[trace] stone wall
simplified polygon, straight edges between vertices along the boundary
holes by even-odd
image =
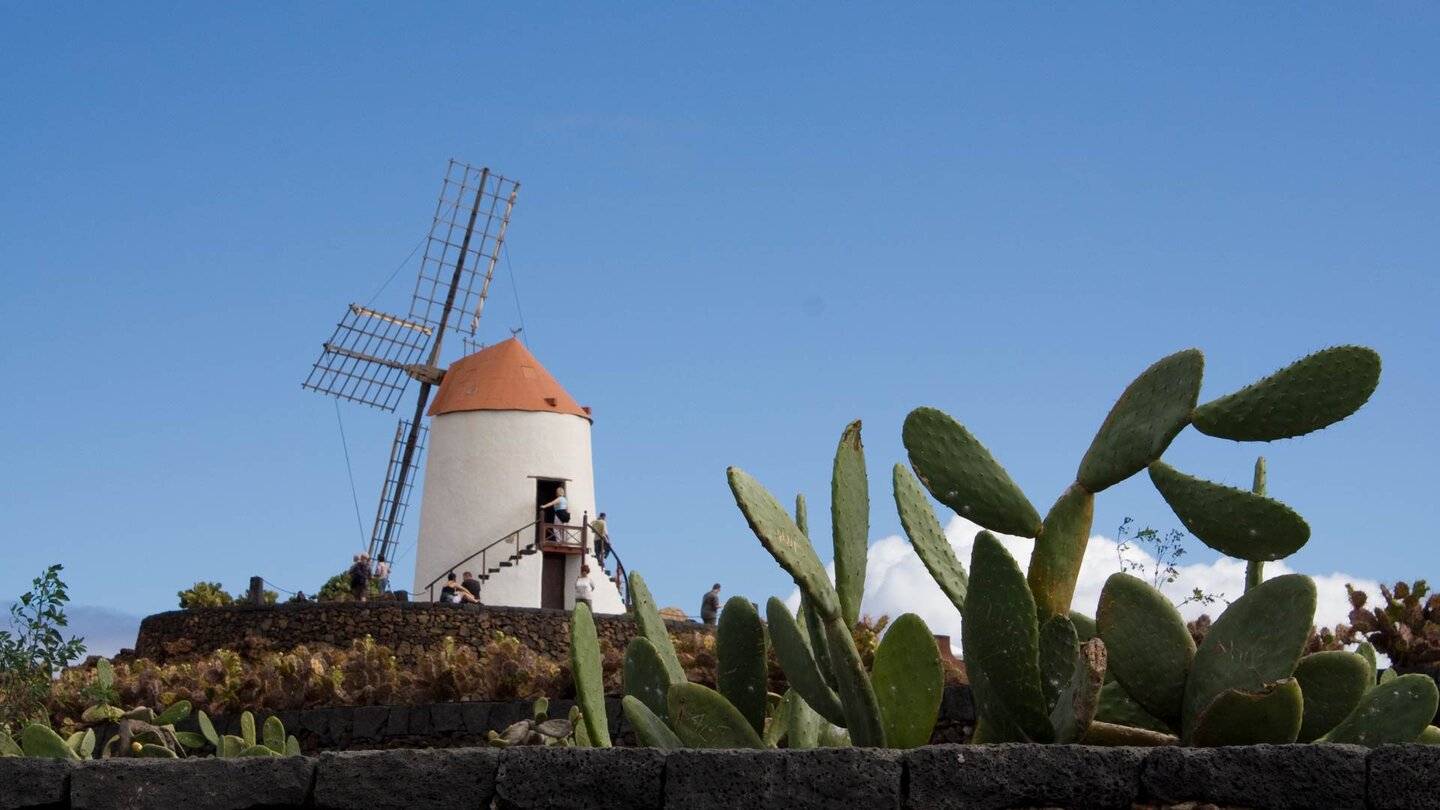
[[[330,753],[317,758],[295,757],[184,760],[116,759],[78,763],[43,759],[0,758],[0,808],[67,808],[97,810],[296,808],[451,810],[458,808],[583,808],[627,810],[705,810],[736,807],[790,810],[852,808],[1134,808],[1220,806],[1235,808],[1370,808],[1386,810],[1440,809],[1440,746],[1404,745],[1373,749],[1332,745],[1255,746],[1209,749],[1012,745],[946,746],[899,751],[841,748],[798,751],[607,749],[560,747],[477,748]]]
[[[463,644],[482,646],[497,630],[519,638],[531,650],[556,658],[569,656],[569,612],[559,610],[398,602],[342,602],[223,607],[173,611],[150,616],[142,621],[136,646],[136,655],[158,661],[211,652],[219,648],[246,649],[249,637],[262,639],[277,650],[321,643],[344,646],[367,635],[395,651],[402,665],[411,665],[448,636]],[[629,615],[596,615],[596,627],[600,639],[622,650],[638,630]],[[712,632],[712,628],[693,622],[669,621],[671,632]]]

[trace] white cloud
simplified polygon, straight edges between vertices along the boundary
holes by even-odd
[[[962,628],[958,611],[938,587],[905,538],[893,534],[870,544],[862,610],[872,615],[888,614],[893,618],[907,612],[917,613],[937,634],[950,634],[952,648],[958,655]],[[1223,557],[1212,562],[1178,565],[1177,581],[1162,587],[1167,596],[1177,603],[1196,588],[1232,601],[1244,593],[1245,562]],[[1077,582],[1073,608],[1093,617],[1105,579],[1121,569],[1115,540],[1096,534],[1090,538]],[[1370,593],[1378,593],[1377,582],[1336,572],[1328,575],[1311,575],[1319,591],[1315,624],[1328,627],[1346,621],[1350,608],[1345,589],[1346,582]],[[974,538],[980,529],[973,523],[957,516],[952,518],[945,530],[958,558],[968,567]],[[996,535],[1022,568],[1028,568],[1033,540],[1004,535]],[[1206,612],[1214,619],[1224,608],[1223,602],[1207,607],[1192,602],[1179,610],[1188,621]],[[1132,544],[1126,557],[1154,571],[1155,558]],[[1271,562],[1264,569],[1267,578],[1296,572],[1282,562]],[[1205,548],[1196,540],[1187,537],[1187,544],[1193,553]],[[797,588],[787,601],[793,611],[800,601]]]

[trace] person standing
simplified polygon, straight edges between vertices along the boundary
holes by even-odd
[[[568,500],[566,496],[564,487],[557,487],[556,497],[547,503],[541,504],[540,509],[554,507],[554,523],[562,526],[568,524],[570,517],[568,506]],[[566,539],[563,530],[548,529],[549,538],[552,542],[565,543]]]
[[[704,624],[712,626],[716,624],[720,605],[719,597],[721,590],[721,583],[715,583],[710,590],[702,598],[701,617]]]
[[[368,553],[354,555],[352,565],[348,571],[350,589],[354,599],[362,602],[366,601],[370,578]]]
[[[590,523],[590,528],[594,535],[594,555],[598,563],[604,568],[606,550],[609,545],[608,530],[606,522],[606,513],[600,512],[597,517]]]
[[[589,608],[593,609],[592,598],[595,588],[593,581],[590,576],[590,569],[588,565],[582,565],[580,574],[574,584],[574,593],[576,606],[583,603]]]
[[[389,589],[390,563],[384,560],[380,560],[375,567],[375,577],[378,583],[380,593],[388,593]]]

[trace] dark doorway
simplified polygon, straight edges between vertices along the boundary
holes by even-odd
[[[567,555],[552,553],[544,553],[543,558],[541,607],[549,609],[565,609],[566,570]]]
[[[559,488],[564,487],[567,481],[556,479],[544,479],[536,478],[537,492],[535,504],[542,523],[555,523],[554,508],[549,507],[542,510],[538,507],[555,499]]]

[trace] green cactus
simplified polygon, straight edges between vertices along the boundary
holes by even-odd
[[[951,554],[939,523],[907,474],[895,470],[896,504],[913,547],[942,589],[957,605],[966,624],[962,644],[980,714],[976,741],[1074,740],[1165,744],[1176,740],[1163,731],[1181,731],[1185,741],[1218,742],[1290,738],[1299,737],[1306,697],[1295,671],[1314,612],[1314,584],[1304,577],[1282,577],[1262,584],[1263,562],[1289,555],[1309,539],[1309,526],[1293,510],[1264,496],[1265,460],[1258,461],[1251,493],[1180,474],[1160,457],[1188,423],[1212,435],[1241,440],[1268,440],[1300,435],[1343,419],[1366,402],[1379,379],[1379,357],[1366,348],[1341,347],[1320,352],[1239,392],[1197,408],[1204,359],[1195,349],[1177,353],[1151,366],[1129,386],[1101,425],[1070,486],[1042,520],[1003,468],[966,428],[941,411],[919,407],[907,417],[902,435],[914,471],[933,497],[984,528],[1037,539],[1023,588],[1017,587],[1018,568],[993,538],[981,533],[968,576]],[[1070,609],[1094,511],[1093,495],[1144,470],[1192,534],[1217,550],[1248,561],[1247,594],[1226,611],[1198,651],[1175,610],[1153,589],[1127,577],[1109,583],[1095,627]],[[1098,633],[1109,672],[1077,654],[1067,623],[1078,642]],[[1089,728],[1078,730],[1090,705],[1096,705]],[[1117,682],[1091,689],[1091,681],[1113,676]],[[1316,727],[1331,723],[1316,704]],[[1263,730],[1253,720],[1261,715],[1272,719]],[[1060,716],[1079,707],[1079,718]]]
[[[755,609],[748,599],[735,595],[728,600],[722,612],[716,632],[716,653],[717,659],[716,678],[718,690],[746,719],[757,733],[764,733],[767,710],[767,692],[768,674],[765,630]]]
[[[699,684],[683,683],[672,685],[667,696],[670,724],[679,739],[687,748],[764,748],[764,743],[743,715],[719,693]]]
[[[1097,631],[1107,648],[1109,669],[1126,693],[1150,714],[1174,729],[1180,728],[1187,675],[1196,652],[1196,646],[1180,614],[1162,594],[1138,578],[1118,572],[1109,578],[1102,590],[1097,612]]]
[[[1215,622],[1196,652],[1186,684],[1182,715],[1182,738],[1188,742],[1193,735],[1201,713],[1214,699],[1231,690],[1253,692],[1292,675],[1300,659],[1312,625],[1316,601],[1315,585],[1309,578],[1299,575],[1286,575],[1265,582],[1240,597]]]
[[[831,511],[836,587],[846,625],[853,627],[859,619],[865,579],[869,530],[869,488],[861,435],[861,422],[857,420],[846,427],[839,442],[833,465]]]
[[[1093,520],[1094,496],[1078,484],[1072,484],[1055,504],[1045,518],[1040,534],[1036,538],[1027,580],[1037,603],[1040,621],[1052,616],[1068,615]]]
[[[1428,726],[1414,741],[1419,744],[1432,745],[1440,745],[1440,727],[1433,726]]]
[[[1323,742],[1377,747],[1381,745],[1415,742],[1425,733],[1440,701],[1435,682],[1428,675],[1408,674],[1385,682],[1366,692],[1354,710],[1336,727],[1319,739]]]
[[[1263,685],[1257,690],[1230,689],[1217,696],[1200,712],[1190,736],[1192,745],[1206,747],[1227,745],[1286,744],[1295,742],[1302,724],[1303,700],[1300,686],[1295,678],[1284,678],[1276,682]]]
[[[1255,464],[1251,490],[1252,494],[1262,497],[1267,495],[1266,478],[1266,461],[1264,457],[1258,457]],[[1247,560],[1245,590],[1248,591],[1257,586],[1263,581],[1264,562],[1257,560]]]
[[[920,617],[908,612],[892,622],[876,650],[871,677],[885,728],[885,738],[890,748],[911,748],[929,744],[943,696],[944,675],[934,635]]]
[[[1051,742],[1054,734],[1040,681],[1039,640],[1035,602],[1022,571],[998,540],[987,531],[980,532],[975,539],[970,568],[972,575],[964,612],[965,628],[961,641],[978,708],[996,742]]]
[[[1310,527],[1298,514],[1283,504],[1247,491],[1210,482],[1184,474],[1158,460],[1149,468],[1152,482],[1191,533],[1211,548],[1240,559],[1262,561],[1276,560],[1294,553],[1309,540]]]
[[[838,725],[844,724],[844,711],[839,698],[824,680],[820,667],[808,646],[803,632],[785,604],[774,596],[767,601],[767,620],[776,655],[791,687],[812,707],[829,721]]]
[[[908,537],[918,556],[936,582],[958,610],[962,610],[968,588],[968,577],[925,496],[924,491],[907,468],[897,463],[893,469],[893,490],[899,516]]]
[[[21,732],[20,745],[26,757],[71,760],[81,759],[75,750],[49,726],[39,723],[30,723]]]
[[[666,698],[671,682],[669,674],[658,652],[648,638],[636,635],[628,644],[624,661],[624,693],[642,702],[653,714],[662,717],[669,713]]]
[[[829,650],[831,666],[851,737],[855,744],[866,747],[884,747],[884,731],[872,686],[863,666],[848,625],[844,623],[838,596],[809,540],[769,492],[743,471],[732,467],[727,474],[732,491],[752,530],[771,554],[799,585],[824,627],[824,638]]]
[[[1362,655],[1344,651],[1324,651],[1308,655],[1301,659],[1295,671],[1295,677],[1303,693],[1304,707],[1303,722],[1297,738],[1297,742],[1312,742],[1332,730],[1350,715],[1374,683],[1370,665]]]
[[[991,531],[1026,537],[1035,537],[1040,531],[1041,519],[1034,507],[1004,469],[981,443],[963,426],[945,413],[931,408],[919,408],[908,414],[903,427],[902,438],[917,476],[934,497],[962,516]]]
[[[683,748],[684,745],[661,717],[656,715],[646,703],[631,695],[627,695],[622,698],[622,710],[635,733],[637,741],[643,746],[668,750]]]
[[[1370,348],[1355,346],[1338,346],[1315,353],[1245,388],[1196,408],[1192,421],[1198,431],[1212,436],[1239,441],[1268,441],[1299,436],[1321,429],[1346,418],[1366,403],[1378,385],[1381,368],[1380,356]]]
[[[669,634],[668,628],[660,615],[653,598],[638,571],[632,571],[629,576],[629,584],[633,602],[634,617],[642,636],[651,641],[665,666],[672,683],[680,683],[686,680],[684,670],[679,661]]]
[[[598,638],[589,606],[582,602],[577,604],[572,612],[570,650],[578,703],[581,707],[588,738],[593,746],[607,748],[611,746],[607,722],[602,669]]]
[[[1079,639],[1073,623],[1066,616],[1052,616],[1039,626],[1038,642],[1041,692],[1044,696],[1047,712],[1053,710],[1062,693],[1069,689],[1079,662]]]
[[[1081,462],[1076,479],[1080,486],[1092,493],[1098,493],[1136,474],[1161,457],[1172,441],[1189,423],[1198,398],[1204,367],[1204,357],[1198,350],[1190,349],[1176,353],[1157,362],[1135,379],[1122,394],[1097,433]]]

